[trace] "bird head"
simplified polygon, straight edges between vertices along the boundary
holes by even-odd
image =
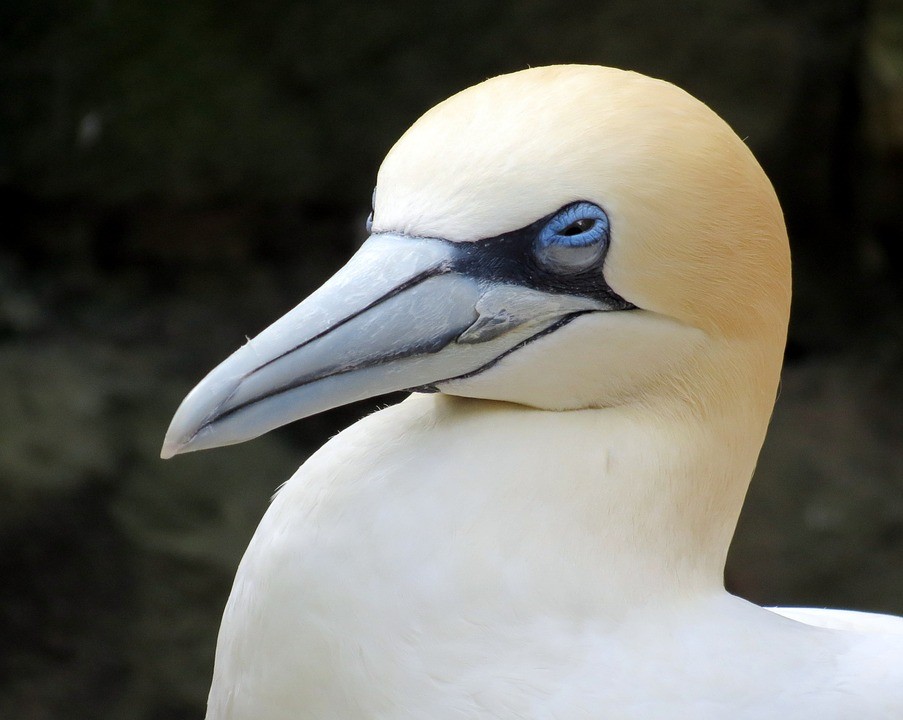
[[[663,397],[705,409],[709,388],[719,383],[755,386],[770,410],[786,332],[790,293],[789,251],[781,211],[770,183],[747,147],[711,109],[674,85],[630,72],[592,66],[557,66],[531,69],[491,79],[445,100],[418,119],[389,152],[379,171],[368,239],[354,257],[319,290],[216,367],[183,401],[169,428],[162,455],[240,442],[301,417],[376,394],[411,389],[506,401],[551,410],[623,406]]]

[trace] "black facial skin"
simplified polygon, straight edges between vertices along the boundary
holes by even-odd
[[[549,293],[573,295],[597,300],[615,311],[633,309],[634,305],[623,299],[608,286],[602,272],[605,252],[599,259],[597,264],[577,273],[571,274],[557,273],[543,268],[537,260],[534,250],[539,233],[553,217],[569,206],[565,207],[522,228],[493,237],[472,242],[454,243],[455,255],[451,265],[445,271],[458,273],[492,283],[514,284]]]
[[[453,243],[456,252],[452,261],[447,265],[423,274],[429,276],[446,272],[459,273],[492,284],[514,284],[548,293],[586,297],[601,302],[612,311],[633,310],[636,306],[622,298],[607,284],[602,272],[605,256],[604,251],[595,265],[574,274],[556,273],[542,267],[537,260],[534,249],[540,232],[550,220],[569,206],[564,207],[518,230],[472,242]],[[594,311],[578,311],[564,316],[555,323],[506,351],[486,364],[470,372],[410,390],[420,392],[439,392],[437,386],[449,381],[469,378],[479,374],[498,363],[503,358],[539,338],[551,334],[580,316]]]

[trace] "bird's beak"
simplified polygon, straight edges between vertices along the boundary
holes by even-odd
[[[371,236],[346,266],[298,306],[248,342],[207,375],[182,402],[171,423],[162,448],[161,457],[245,441],[294,420],[361,399],[393,391],[437,385],[462,376],[475,374],[516,348],[583,313],[611,309],[597,299],[540,291],[473,272],[472,265],[463,260],[469,244],[383,233]]]

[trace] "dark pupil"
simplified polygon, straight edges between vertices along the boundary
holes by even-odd
[[[576,221],[565,228],[560,234],[564,236],[575,236],[586,232],[592,228],[595,222],[593,219],[585,218]]]

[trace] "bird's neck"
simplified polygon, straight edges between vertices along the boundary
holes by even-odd
[[[542,583],[544,591],[576,598],[615,613],[649,602],[673,602],[674,596],[687,597],[721,591],[726,555],[766,428],[768,412],[760,398],[743,398],[734,393],[730,402],[708,406],[704,414],[673,399],[633,406],[553,412],[488,401],[439,396],[420,399],[431,406],[432,420],[457,452],[462,476],[457,481],[499,512],[481,532],[498,535],[493,541],[506,548],[518,541],[525,558],[555,581]]]

